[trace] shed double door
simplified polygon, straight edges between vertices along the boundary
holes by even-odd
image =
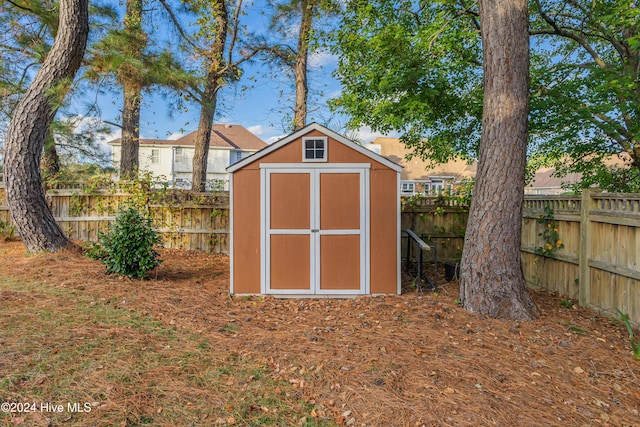
[[[262,225],[262,292],[269,294],[287,294],[291,295],[312,294],[362,294],[368,292],[368,232],[368,165],[356,167],[338,167],[327,165],[323,167],[296,167],[283,165],[279,167],[269,166],[262,169],[263,200]]]

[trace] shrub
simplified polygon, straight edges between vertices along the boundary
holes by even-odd
[[[152,227],[151,219],[142,215],[139,211],[132,207],[126,207],[118,212],[114,223],[109,228],[107,233],[99,233],[99,242],[90,244],[86,250],[86,255],[91,258],[99,260],[106,265],[107,274],[117,274],[134,278],[142,278],[151,270],[162,262],[153,246],[160,243],[160,236]]]
[[[0,240],[9,241],[11,241],[15,239],[15,226],[10,225],[8,221],[7,222],[0,220]]]

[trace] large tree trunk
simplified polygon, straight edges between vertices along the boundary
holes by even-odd
[[[45,139],[44,150],[41,162],[41,170],[42,176],[45,181],[55,178],[60,171],[60,161],[56,146],[55,139],[52,133],[50,131]]]
[[[123,104],[122,119],[121,153],[120,164],[120,178],[129,178],[137,176],[139,164],[139,136],[140,114],[140,103],[141,91],[139,86],[136,82],[125,81],[123,85],[124,100]]]
[[[207,82],[202,102],[199,124],[196,136],[194,154],[192,164],[193,168],[192,175],[192,190],[201,192],[206,190],[208,155],[210,144],[210,140],[217,101],[218,83],[212,83],[218,78],[210,77]]]
[[[294,121],[293,125],[294,131],[298,130],[306,125],[307,115],[308,87],[307,71],[308,65],[308,59],[309,41],[315,4],[315,0],[302,0],[301,5],[302,10],[301,21],[294,70],[295,74],[296,94],[294,112]]]
[[[461,265],[460,300],[465,309],[495,318],[522,320],[530,320],[537,317],[538,311],[528,293],[522,271],[520,254],[522,209],[524,192],[527,139],[529,46],[527,0],[479,0],[484,66],[484,95],[482,135],[476,180],[470,211]]]
[[[137,176],[139,164],[139,138],[140,116],[140,104],[142,87],[141,78],[142,70],[134,70],[123,67],[119,73],[123,86],[123,99],[121,148],[120,169],[120,177],[125,178]],[[124,22],[124,31],[128,38],[128,44],[126,48],[126,54],[131,58],[141,58],[144,45],[146,41],[142,27],[142,0],[127,0]]]
[[[59,27],[52,48],[34,79],[15,109],[7,133],[4,164],[6,179],[6,197],[14,223],[28,251],[56,251],[70,242],[55,221],[47,205],[42,185],[39,165],[46,137],[60,101],[53,98],[52,93],[60,93],[60,85],[66,85],[67,91],[81,63],[85,49],[89,29],[87,0],[60,0]]]
[[[228,16],[225,0],[216,0],[214,4],[216,25],[216,34],[211,49],[208,53],[209,59],[209,67],[201,107],[200,119],[195,144],[194,155],[192,165],[192,191],[205,191],[206,187],[207,167],[211,133],[217,102],[217,93],[223,83],[222,78],[225,66],[223,56],[227,40]]]

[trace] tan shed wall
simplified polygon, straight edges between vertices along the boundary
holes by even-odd
[[[328,163],[370,163],[370,291],[372,293],[398,293],[398,192],[397,172],[333,139],[328,138]],[[301,137],[234,172],[234,245],[234,293],[260,293],[260,255],[259,251],[260,227],[260,178],[259,165],[266,163],[302,163],[302,137]],[[326,137],[324,133],[312,130],[303,137],[315,136]],[[309,162],[309,168],[313,167],[315,163]]]
[[[233,177],[233,238],[233,276],[235,293],[260,293],[260,172],[256,169],[245,168],[234,172]]]
[[[370,179],[370,202],[371,206],[370,213],[370,259],[371,277],[370,290],[372,294],[381,293],[398,293],[398,232],[398,214],[398,193],[397,172],[384,167],[384,169],[372,169]]]

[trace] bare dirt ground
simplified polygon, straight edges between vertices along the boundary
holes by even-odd
[[[214,344],[210,351],[245,355],[268,362],[274,377],[286,379],[297,391],[297,397],[315,405],[313,416],[339,424],[378,426],[466,426],[488,425],[567,426],[640,426],[640,363],[631,356],[627,333],[617,321],[583,308],[562,306],[563,297],[538,290],[532,293],[543,315],[538,320],[526,323],[504,322],[470,314],[456,305],[457,283],[442,284],[438,294],[419,294],[408,288],[402,296],[361,297],[353,299],[281,299],[254,297],[230,297],[228,257],[178,250],[161,250],[164,261],[149,280],[137,281],[106,275],[102,265],[70,250],[55,254],[26,255],[21,242],[0,243],[0,274],[39,281],[55,287],[72,288],[95,297],[96,301],[135,311],[182,330],[205,336]]]

